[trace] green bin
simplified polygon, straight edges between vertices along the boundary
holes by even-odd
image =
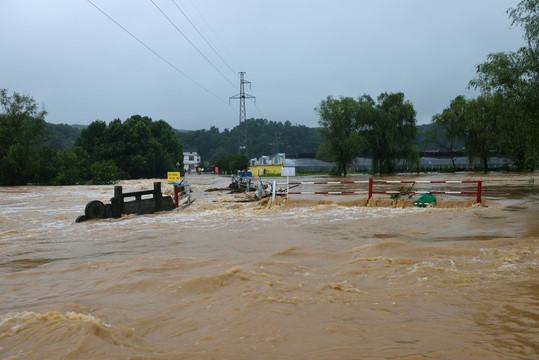
[[[420,197],[414,202],[414,206],[420,207],[424,207],[428,206],[433,203],[433,205],[436,205],[436,201],[437,201],[434,195],[429,192],[429,193],[424,194]]]

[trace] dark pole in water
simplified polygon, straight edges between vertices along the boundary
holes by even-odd
[[[161,182],[154,182],[154,195],[153,193],[154,198],[154,202],[155,210],[156,212],[161,210]]]
[[[112,217],[115,218],[120,218],[123,210],[123,203],[122,186],[115,186],[114,189],[114,196],[111,200],[112,206]]]

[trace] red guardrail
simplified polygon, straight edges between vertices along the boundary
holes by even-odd
[[[476,195],[477,204],[481,202],[482,190],[482,181],[474,180],[419,180],[415,181],[411,180],[375,180],[371,178],[369,180],[355,181],[340,181],[310,182],[295,182],[279,183],[276,185],[287,185],[287,195],[313,194],[317,195],[322,194],[326,195],[351,194],[364,194],[368,193],[368,199],[371,199],[373,194],[423,194],[427,193],[436,194],[449,194],[453,195],[457,194]],[[468,184],[471,183],[477,183],[477,191],[377,191],[373,189],[375,184]],[[289,191],[288,186],[293,185],[297,186],[302,185],[314,185],[337,184],[356,184],[359,183],[368,183],[369,185],[368,192],[364,191],[328,191],[294,192]]]
[[[452,180],[446,181],[404,181],[382,180],[373,180],[371,177],[369,180],[369,194],[368,199],[372,198],[372,194],[393,194],[397,193],[404,194],[423,194],[429,192],[433,194],[467,194],[476,195],[476,202],[481,204],[482,188],[482,181],[473,180],[469,181]],[[462,184],[471,183],[477,183],[477,191],[373,191],[373,184],[393,184],[391,183],[410,184],[422,183],[429,184],[458,183]]]

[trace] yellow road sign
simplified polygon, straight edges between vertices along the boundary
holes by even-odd
[[[168,172],[167,175],[167,182],[170,183],[174,183],[180,181],[180,172]]]

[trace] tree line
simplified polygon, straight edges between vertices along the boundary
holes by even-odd
[[[493,154],[500,153],[510,156],[514,171],[533,171],[538,167],[539,151],[539,0],[521,0],[516,7],[507,10],[513,24],[523,28],[525,45],[515,52],[503,52],[490,54],[485,62],[476,67],[477,77],[469,82],[469,87],[480,91],[480,95],[472,100],[460,95],[452,100],[447,108],[432,118],[433,127],[428,135],[432,142],[449,153],[455,168],[455,153],[461,145],[471,162],[479,158],[484,172],[488,171],[488,161]],[[397,162],[404,159],[413,165],[417,160],[417,151],[413,144],[417,129],[413,105],[404,99],[404,93],[383,93],[378,98],[377,104],[368,94],[356,99],[345,97],[337,99],[328,96],[315,110],[319,113],[322,138],[322,151],[337,163],[336,173],[346,175],[346,168],[356,156],[363,155],[372,159],[374,173],[392,173]],[[438,133],[441,129],[442,138]]]
[[[328,157],[336,163],[335,173],[346,176],[348,167],[357,156],[369,156],[372,160],[372,172],[377,173],[393,173],[398,160],[405,158],[412,162],[417,161],[418,157],[417,149],[414,144],[417,133],[416,113],[411,102],[404,100],[404,93],[382,93],[375,102],[369,95],[364,95],[356,99],[349,97],[342,97],[335,99],[330,96],[315,109],[319,115],[320,130],[323,140],[321,147],[321,155]]]
[[[46,112],[38,107],[32,96],[15,93],[10,95],[6,89],[1,89],[0,94],[0,103],[2,110],[0,114],[0,185],[17,185],[31,183],[50,185],[93,184],[111,184],[121,179],[163,177],[167,171],[175,171],[177,161],[183,167],[182,148],[169,124],[161,120],[154,122],[151,118],[134,115],[123,122],[118,118],[107,124],[102,121],[95,121],[80,132],[66,126],[49,126],[44,119]],[[51,128],[67,135],[64,140],[56,131],[46,130]],[[69,140],[75,132],[78,136],[74,141]],[[64,148],[72,146],[69,151]]]
[[[433,122],[443,127],[446,139],[457,140],[464,140],[466,153],[471,158],[480,158],[485,171],[488,169],[488,159],[491,153],[498,151],[511,156],[515,171],[531,171],[536,169],[539,159],[539,0],[522,0],[513,8],[507,10],[513,26],[520,26],[523,30],[524,46],[514,52],[501,52],[489,54],[486,61],[476,67],[476,78],[470,81],[469,87],[480,91],[480,95],[472,100],[458,95],[443,112],[433,118]]]
[[[123,122],[119,119],[115,119],[107,125],[104,121],[96,120],[83,130],[75,143],[75,147],[79,147],[89,155],[90,162],[112,161],[130,178],[161,178],[169,171],[176,171],[178,167],[183,168],[183,155],[182,146],[178,141],[171,126],[163,120],[155,121],[146,116],[134,115]]]
[[[268,155],[280,152],[289,154],[306,153],[317,153],[321,139],[317,129],[301,125],[292,125],[290,121],[280,122],[252,118],[230,129],[219,130],[215,125],[208,130],[182,131],[176,131],[178,139],[185,148],[195,148],[208,167],[233,154],[247,154],[247,158],[257,158],[263,155]]]

